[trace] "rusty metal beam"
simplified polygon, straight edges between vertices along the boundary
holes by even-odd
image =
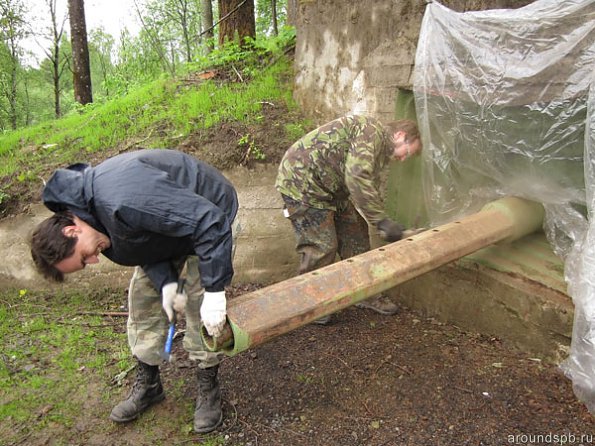
[[[492,244],[500,242],[509,242],[542,228],[544,210],[540,204],[513,197],[506,197],[487,205],[478,213],[328,266],[272,285],[241,296],[228,302],[228,323],[225,334],[215,339],[202,330],[203,340],[208,349],[222,351],[231,356],[272,339],[324,316],[333,313]]]

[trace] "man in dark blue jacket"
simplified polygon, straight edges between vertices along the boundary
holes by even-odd
[[[106,160],[95,167],[79,163],[56,171],[45,186],[42,197],[45,205],[55,214],[41,223],[34,231],[31,242],[32,256],[40,272],[50,279],[63,282],[65,274],[75,272],[99,261],[100,253],[119,265],[136,266],[129,289],[128,340],[134,357],[138,360],[137,379],[127,399],[115,406],[110,416],[115,422],[125,422],[136,419],[145,409],[165,398],[159,375],[168,324],[185,306],[186,322],[184,345],[191,359],[198,361],[198,396],[194,418],[194,430],[202,434],[216,429],[222,421],[221,399],[217,375],[220,356],[205,350],[200,335],[201,320],[210,336],[218,336],[225,324],[226,312],[225,286],[230,283],[233,275],[232,258],[232,224],[238,209],[237,195],[231,183],[216,169],[183,153],[171,150],[153,149],[125,153]],[[186,270],[185,292],[178,289],[178,280],[184,266]]]

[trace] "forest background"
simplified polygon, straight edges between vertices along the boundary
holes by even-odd
[[[84,0],[39,0],[47,10],[31,11],[33,4],[24,0],[0,0],[0,218],[20,213],[38,199],[42,182],[55,168],[77,162],[95,162],[132,147],[179,147],[184,144],[200,148],[202,159],[221,169],[258,162],[276,162],[278,153],[301,135],[307,122],[298,117],[283,125],[282,140],[276,145],[269,134],[257,147],[257,130],[244,127],[251,122],[258,126],[268,125],[262,114],[262,105],[276,103],[295,109],[290,84],[292,70],[291,59],[295,45],[295,29],[287,25],[288,11],[295,7],[295,0],[131,0],[137,15],[128,21],[138,23],[133,34],[125,26],[117,38],[99,28],[87,33],[86,16]],[[222,150],[208,150],[211,135],[221,134],[217,127],[226,122],[236,123]],[[43,55],[37,63],[32,63],[31,40],[40,43]],[[34,23],[29,20],[32,15],[38,18]]]
[[[136,88],[161,77],[174,77],[199,70],[214,49],[222,49],[226,42],[246,48],[254,47],[255,40],[275,36],[283,32],[287,17],[287,0],[133,0],[135,15],[129,19],[139,31],[133,34],[125,27],[118,36],[111,35],[102,28],[92,29],[87,33],[84,16],[94,12],[84,10],[84,0],[42,0],[43,7],[36,11],[37,21],[30,20],[34,4],[25,0],[0,0],[0,133],[8,132],[80,111],[80,107],[90,103],[100,104],[125,95]],[[43,57],[36,64],[29,44],[32,40],[39,43]]]

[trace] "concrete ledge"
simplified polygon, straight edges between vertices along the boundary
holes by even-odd
[[[295,238],[290,222],[282,216],[283,202],[279,194],[274,187],[277,171],[277,166],[258,166],[254,169],[237,169],[232,172],[226,172],[226,175],[237,188],[240,207],[237,215],[241,228],[237,241],[237,247],[234,260],[234,283],[253,282],[265,284],[277,283],[296,274],[298,263],[298,257],[295,251]]]
[[[511,245],[487,248],[401,285],[390,292],[399,302],[444,322],[452,323],[463,328],[500,338],[535,356],[557,363],[566,358],[571,339],[573,318],[573,306],[571,298],[566,294],[562,271],[562,262],[553,255],[542,234],[525,238]]]

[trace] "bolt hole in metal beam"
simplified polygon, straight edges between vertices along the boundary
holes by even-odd
[[[229,334],[216,339],[210,338],[204,327],[201,333],[206,348],[215,351],[219,350],[231,356],[261,344],[275,337],[307,324],[327,314],[333,313],[478,250],[496,243],[507,243],[542,229],[544,212],[542,204],[514,197],[505,197],[487,204],[479,212],[454,223],[448,223],[414,238],[410,243],[395,242],[385,246],[381,252],[373,250],[354,257],[350,262],[337,262],[310,273],[294,277],[230,300],[227,307],[228,323],[226,327]]]

